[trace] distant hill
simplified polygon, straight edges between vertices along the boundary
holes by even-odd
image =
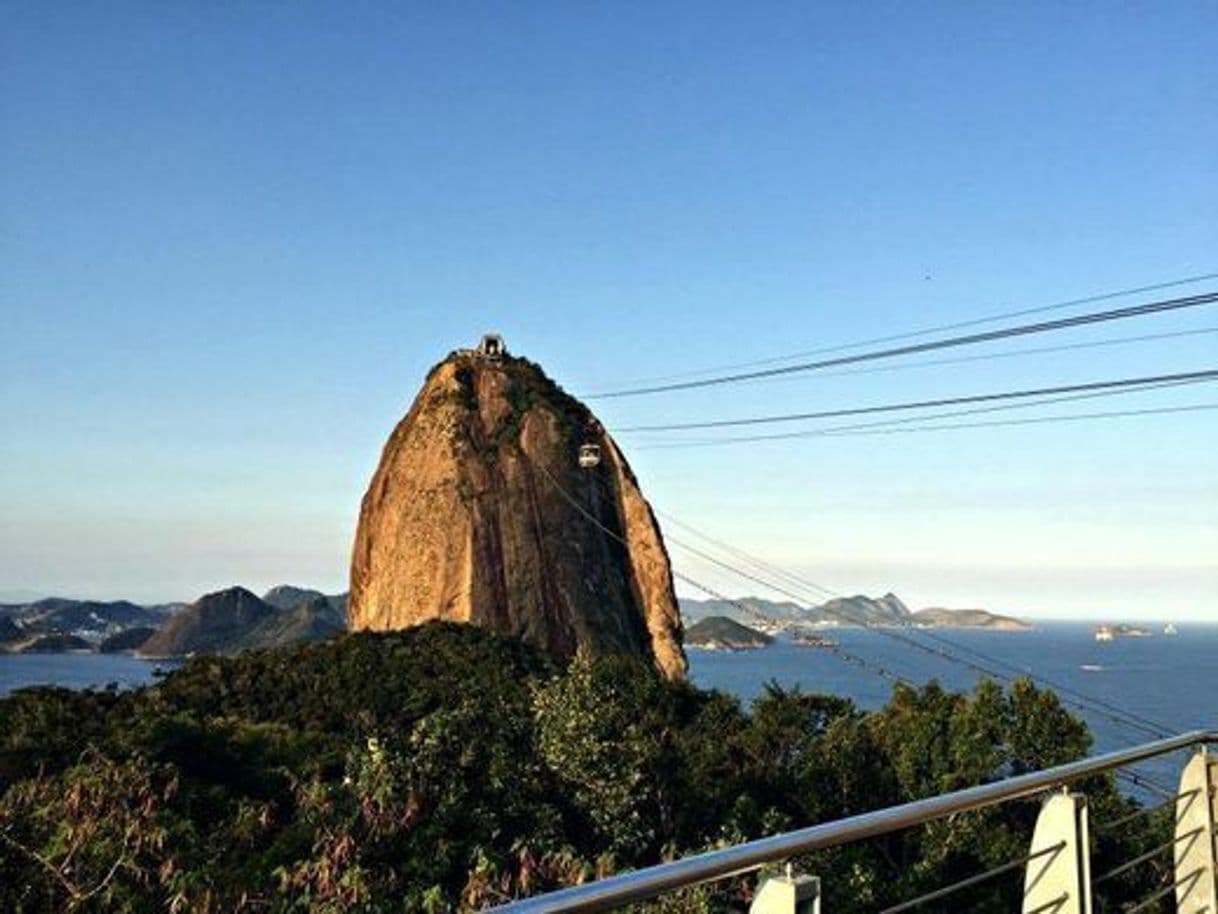
[[[279,609],[241,586],[231,588],[204,596],[175,615],[137,648],[140,656],[163,657],[210,653],[224,654],[259,648],[278,647],[296,643],[318,641],[346,628],[344,616],[333,604],[332,598],[318,592],[301,603],[286,609]],[[299,594],[309,592],[301,588],[274,588],[277,598],[286,602],[291,596],[289,590]]]
[[[691,647],[744,649],[749,648],[759,648],[771,643],[773,639],[768,635],[744,625],[726,616],[713,616],[698,621],[684,631],[684,645]]]
[[[98,649],[100,653],[119,653],[127,651],[133,651],[137,649],[156,633],[156,629],[148,626],[136,626],[119,632],[106,638],[99,644]]]
[[[206,595],[176,614],[139,648],[139,654],[147,656],[178,656],[194,653],[221,653],[234,649],[267,619],[277,614],[277,610],[243,587],[235,586],[225,590]]]
[[[699,600],[681,599],[680,604],[683,617],[690,623],[712,616],[721,616],[748,624],[755,624],[760,621],[786,622],[790,623],[835,622],[842,624],[881,625],[901,625],[910,623],[911,613],[899,598],[890,593],[877,599],[861,595],[833,599],[818,605],[802,606],[792,601],[773,601],[751,596],[730,602],[725,600]]]
[[[913,613],[914,623],[946,628],[987,628],[1008,631],[1027,631],[1032,629],[1031,625],[1013,617],[995,614],[985,610],[975,609],[954,610],[941,608],[927,608]]]
[[[0,643],[3,643],[16,640],[22,637],[22,631],[10,618],[4,616],[0,618]]]
[[[879,598],[873,598],[862,595],[832,599],[811,609],[809,617],[809,621],[837,621],[846,624],[904,625],[910,622],[912,614],[905,604],[895,594],[889,593]]]
[[[765,627],[772,625],[780,629],[820,623],[871,626],[900,626],[919,625],[950,628],[984,628],[1003,631],[1028,631],[1032,626],[1021,620],[980,609],[955,610],[935,607],[912,612],[897,595],[889,593],[877,598],[860,595],[835,598],[820,604],[805,607],[790,601],[777,602],[755,597],[743,597],[735,601],[681,599],[680,605],[683,618],[688,626],[714,616],[728,618],[744,624]]]
[[[26,603],[0,605],[0,644],[12,652],[36,643],[39,652],[97,647],[104,654],[136,650],[150,656],[178,656],[191,653],[229,653],[254,647],[268,647],[319,640],[345,628],[346,594],[328,595],[312,589],[283,585],[270,589],[265,600],[239,586],[204,596],[194,603],[167,603],[144,607],[128,601],[100,601],[50,597]],[[72,636],[59,639],[52,637],[31,641],[40,636]]]
[[[284,584],[273,587],[262,596],[262,600],[276,609],[288,610],[325,596],[321,591]]]
[[[348,594],[327,595],[318,590],[284,584],[272,588],[263,595],[263,601],[280,610],[290,610],[319,599],[325,600],[342,618],[345,627],[346,621]]]
[[[267,617],[254,628],[233,647],[240,649],[271,648],[322,640],[346,629],[346,621],[342,613],[334,607],[329,596],[318,594],[315,598]]]
[[[681,598],[679,604],[682,617],[687,623],[695,623],[703,619],[715,616],[725,617],[746,623],[757,620],[757,614],[770,620],[781,621],[801,621],[805,619],[808,609],[793,602],[785,601],[774,601],[751,596],[746,596],[733,601],[721,600],[701,600]]]

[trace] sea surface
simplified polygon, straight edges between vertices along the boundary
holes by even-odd
[[[1154,740],[1156,729],[1172,734],[1195,729],[1218,729],[1218,624],[1178,624],[1177,636],[1162,635],[1163,623],[1143,623],[1153,636],[1096,642],[1093,635],[1095,623],[1045,622],[1028,632],[938,629],[930,634],[898,629],[900,637],[918,641],[933,650],[942,650],[1011,677],[1026,672],[1043,685],[1063,687],[1060,697],[1067,703],[1082,695],[1153,723],[1139,727],[1117,721],[1118,715],[1102,706],[1084,709],[1069,703],[1067,708],[1087,721],[1094,738],[1094,754]],[[762,650],[732,652],[689,650],[691,677],[695,685],[731,692],[747,704],[761,693],[769,680],[786,687],[849,696],[863,709],[879,709],[890,697],[893,683],[877,673],[841,659],[831,651],[777,641]],[[846,651],[897,676],[920,684],[933,679],[951,690],[973,690],[982,673],[901,642],[883,630],[831,628],[824,631]],[[1178,777],[1180,757],[1154,760],[1137,767],[1138,774],[1169,787]]]
[[[168,669],[176,665],[162,661],[156,662],[122,654],[61,653],[57,654],[0,654],[0,697],[22,687],[50,685],[76,689],[105,688],[112,683],[120,689],[142,686],[156,681],[152,672],[157,668]]]
[[[1041,681],[1105,703],[1154,724],[1143,729],[1113,719],[1119,716],[1104,708],[1069,707],[1090,725],[1097,753],[1155,739],[1152,728],[1168,733],[1218,727],[1218,625],[1180,624],[1178,636],[1163,636],[1161,624],[1145,623],[1154,635],[1102,643],[1093,640],[1094,623],[1040,622],[1034,631],[934,630],[934,641],[922,632],[898,630],[899,637],[917,640],[928,648],[952,653],[1011,677],[1022,671]],[[773,680],[784,687],[849,696],[863,709],[879,709],[889,698],[893,684],[873,670],[847,662],[828,649],[798,646],[780,640],[762,650],[733,652],[689,650],[691,678],[699,687],[720,689],[738,696],[746,706]],[[0,696],[30,685],[58,685],[73,688],[133,687],[153,683],[155,663],[125,655],[52,654],[44,655],[0,655]],[[973,690],[981,673],[911,646],[880,630],[829,627],[824,633],[871,666],[920,684],[933,679],[952,690]],[[1140,767],[1138,771],[1164,785],[1175,780],[1177,761],[1160,759]],[[1064,701],[1075,702],[1076,695],[1062,694]]]

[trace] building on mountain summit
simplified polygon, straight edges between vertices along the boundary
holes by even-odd
[[[503,356],[507,354],[506,346],[502,337],[498,334],[492,333],[488,333],[483,336],[480,342],[478,349],[479,354],[486,358],[495,359]]]

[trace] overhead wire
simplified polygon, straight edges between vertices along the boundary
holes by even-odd
[[[734,373],[696,380],[631,388],[588,395],[586,399],[609,399],[709,387],[851,364],[860,363],[1041,333],[1199,307],[1218,301],[1218,291],[1188,297],[1156,301],[1130,306],[970,334],[773,368]]]
[[[1218,380],[1218,368],[1194,371],[1124,378],[1044,387],[947,397],[827,410],[691,422],[626,426],[615,429],[617,433],[660,432],[764,425],[853,416],[938,408],[968,404],[1040,397],[1079,392],[1143,387],[1154,385]]]
[[[660,426],[627,427],[619,431],[666,431],[785,422],[1016,399],[1028,402],[781,435],[722,439],[713,443],[783,437],[849,434],[880,434],[1070,421],[1215,409],[1218,403],[971,423],[933,424],[954,416],[1155,389],[1218,379],[1218,369],[1102,382],[841,410]],[[680,383],[613,391],[591,396],[603,398],[632,396],[785,376],[835,366],[874,361],[918,353],[1197,307],[1218,301],[1218,292],[1121,308],[797,365]],[[1171,729],[1160,723],[932,633],[919,631],[939,648],[874,624],[839,608],[821,608],[826,614],[880,633],[906,645],[998,680],[1011,681],[1011,677],[992,668],[1001,667],[1057,690],[1060,701],[1124,727],[1160,737]],[[710,540],[760,573],[743,570],[671,535],[665,540],[720,568],[805,604],[808,590],[817,590],[838,600],[848,599],[728,545]],[[731,367],[747,367],[920,336],[1199,280],[1218,278],[1218,273],[962,322]],[[1216,332],[1216,327],[1158,334],[920,363],[928,365],[1091,347]],[[608,535],[627,546],[626,540],[588,511],[539,463],[538,468],[568,502]],[[753,607],[725,595],[682,572],[672,571],[675,578],[754,617],[760,615]],[[835,655],[896,682],[913,683],[836,645]],[[1150,782],[1133,772],[1117,773],[1141,787]],[[855,369],[848,373],[919,366],[915,364]],[[694,529],[671,517],[667,518],[694,533]],[[667,446],[687,446],[688,442],[674,442]],[[1082,394],[1068,397],[1054,396],[1062,393]],[[788,585],[775,584],[773,576]],[[790,585],[805,593],[791,592]]]
[[[696,377],[722,372],[773,364],[814,355],[826,354],[918,337],[1027,316],[1071,308],[1138,294],[1143,294],[1218,279],[1218,272],[1210,272],[1151,284],[1121,289],[1053,303],[994,314],[978,318],[926,327],[921,329],[874,337],[853,342],[809,349],[757,360],[724,364],[688,372],[638,379],[635,384],[645,384]]]
[[[1073,351],[1085,350],[1217,334],[1218,327],[1203,327],[1161,333],[1114,337],[1052,346],[1032,347],[972,355],[875,365],[830,371],[819,371],[811,377],[786,376],[760,380],[779,381],[806,381],[814,378],[839,377],[895,372],[970,363],[980,361],[991,362],[996,360]]]
[[[935,424],[945,419],[1027,409],[1054,404],[1127,395],[1201,382],[1169,382],[1138,387],[1058,396],[930,414],[788,432],[705,438],[678,439],[644,442],[633,447],[640,450],[719,446],[733,444],[821,437],[838,437],[971,428],[1077,420],[1204,410],[1213,408],[1213,404],[1200,404],[1100,412],[1042,416],[1016,420]]]
[[[1122,410],[1016,419],[981,421],[976,422],[918,426],[906,428],[881,428],[869,431],[833,432],[829,436],[858,436],[896,434],[969,429],[1019,426],[1071,422],[1210,411],[1218,409],[1218,402],[1180,406]]]

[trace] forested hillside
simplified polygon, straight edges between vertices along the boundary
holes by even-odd
[[[437,623],[397,633],[347,635],[315,645],[193,660],[158,686],[125,694],[44,689],[21,691],[0,702],[0,910],[7,912],[441,911],[474,908],[686,853],[953,789],[1077,757],[1088,749],[1088,733],[1051,695],[1022,682],[1008,692],[986,683],[972,695],[898,688],[886,709],[868,715],[841,698],[771,689],[747,711],[729,696],[662,679],[641,660],[579,657],[564,671],[534,649],[475,627]],[[1021,854],[1036,805],[1016,804],[830,853],[802,863],[824,878],[831,911],[870,910]],[[680,910],[744,906],[749,879],[677,898]],[[1119,847],[1122,860],[1153,846],[1149,817],[1101,842],[1099,866]],[[969,911],[1010,911],[1018,879],[974,890]],[[1157,874],[1151,866],[1105,885],[1113,900],[1145,894]],[[1107,819],[1133,809],[1107,782],[1093,790],[1095,817]]]

